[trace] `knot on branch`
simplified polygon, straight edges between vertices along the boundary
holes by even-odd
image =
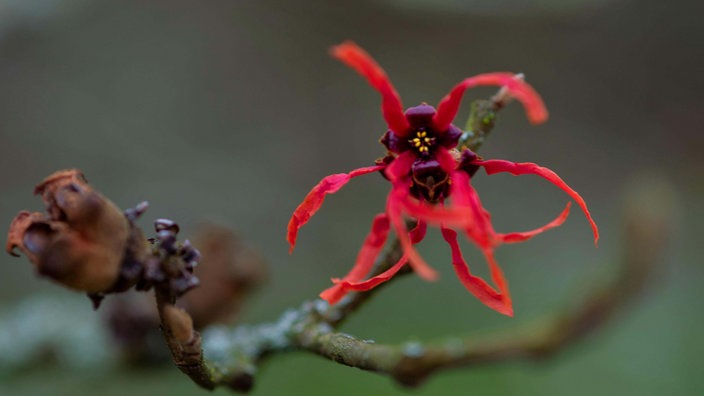
[[[157,219],[154,224],[156,233],[156,237],[148,239],[152,246],[152,251],[150,256],[144,264],[144,271],[141,279],[137,286],[137,290],[148,290],[153,287],[157,288],[157,292],[167,296],[169,301],[173,301],[188,291],[198,286],[199,282],[193,273],[193,271],[201,256],[199,251],[193,247],[188,239],[180,243],[176,240],[180,227],[173,221],[166,219]]]

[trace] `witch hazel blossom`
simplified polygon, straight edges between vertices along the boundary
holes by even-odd
[[[325,177],[308,194],[294,212],[288,226],[288,238],[291,253],[295,246],[298,230],[318,211],[327,195],[336,192],[353,178],[378,171],[392,184],[384,212],[376,216],[351,270],[345,277],[332,279],[334,284],[319,295],[333,305],[350,292],[369,290],[390,279],[404,266],[409,265],[422,278],[430,281],[438,279],[438,273],[426,263],[414,246],[425,238],[428,225],[438,226],[451,251],[451,261],[459,280],[469,292],[490,308],[509,316],[513,315],[512,303],[506,279],[494,256],[495,249],[503,244],[523,242],[547,230],[561,225],[568,217],[570,202],[554,220],[531,231],[501,233],[494,230],[489,213],[484,207],[470,180],[481,167],[490,175],[505,172],[515,175],[534,174],[549,181],[565,192],[578,204],[592,227],[595,244],[598,239],[598,229],[583,199],[554,172],[533,163],[517,163],[496,159],[484,160],[467,148],[457,149],[462,131],[452,124],[466,89],[477,86],[502,86],[509,95],[523,104],[528,120],[535,125],[547,120],[548,113],[540,97],[532,87],[512,73],[501,72],[481,74],[461,81],[440,102],[437,109],[425,103],[409,108],[404,112],[400,98],[384,71],[365,51],[352,42],[346,42],[332,48],[331,55],[360,73],[381,95],[383,116],[389,128],[379,141],[387,148],[387,155],[375,165]],[[489,267],[492,286],[485,280],[472,274],[459,247],[458,234],[462,234],[480,249]],[[391,230],[396,234],[403,249],[403,256],[385,272],[367,279],[377,257],[381,254]],[[406,226],[406,217],[416,222],[415,227],[409,231]]]

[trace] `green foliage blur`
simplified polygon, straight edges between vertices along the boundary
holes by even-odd
[[[565,225],[525,244],[503,247],[497,254],[510,282],[517,316],[511,320],[485,308],[464,290],[452,273],[447,249],[435,232],[419,248],[443,276],[436,284],[410,276],[384,291],[344,326],[344,331],[366,339],[396,343],[486,332],[534,320],[565,305],[608,277],[618,263],[623,190],[632,178],[655,173],[671,181],[680,212],[661,273],[639,300],[598,333],[545,364],[512,363],[445,371],[412,393],[377,375],[344,367],[304,353],[273,358],[259,373],[253,395],[356,395],[361,394],[472,395],[692,395],[704,393],[703,365],[701,233],[704,195],[703,116],[701,44],[704,38],[696,1],[662,2],[653,0],[543,1],[536,2],[424,0],[309,1],[63,0],[0,0],[0,219],[6,225],[20,209],[41,210],[41,201],[31,194],[34,185],[56,169],[80,168],[92,184],[124,209],[146,199],[152,204],[141,224],[149,230],[151,219],[166,217],[178,221],[186,238],[199,221],[209,220],[232,227],[263,252],[271,266],[272,280],[252,301],[243,319],[246,323],[272,320],[287,308],[314,296],[349,269],[374,214],[382,210],[388,186],[382,178],[359,178],[334,196],[301,232],[296,252],[289,257],[284,235],[288,217],[309,189],[326,175],[368,165],[384,153],[377,140],[385,130],[378,96],[359,76],[326,55],[329,46],[351,38],[367,49],[385,68],[408,107],[424,101],[434,104],[463,77],[487,71],[523,71],[545,100],[552,116],[546,125],[531,127],[517,104],[498,114],[497,126],[480,153],[485,157],[535,162],[552,168],[585,197],[603,233],[598,250],[594,248],[588,224],[576,209]],[[173,367],[127,367],[111,364],[76,365],[57,359],[0,371],[0,395],[206,395]],[[480,173],[473,181],[499,230],[521,230],[538,226],[558,214],[568,198],[546,182],[532,177],[491,176]],[[26,259],[0,257],[0,310],[14,307],[34,295],[82,298],[35,276]],[[460,118],[468,116],[470,99],[491,96],[492,88],[469,91]],[[467,243],[464,247],[473,270],[485,275],[483,262]],[[88,300],[72,307],[86,318],[95,318]]]

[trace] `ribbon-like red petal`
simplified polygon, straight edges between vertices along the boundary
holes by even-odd
[[[387,270],[380,274],[364,281],[354,282],[343,279],[331,279],[336,284],[319,295],[319,296],[329,302],[331,305],[337,303],[345,295],[351,291],[365,291],[370,290],[383,283],[389,280],[402,268],[408,263],[408,256],[404,254],[399,260],[399,261]],[[328,299],[329,295],[325,295],[326,291],[336,289],[341,293],[343,293],[338,299]]]
[[[453,207],[463,208],[467,209],[472,221],[470,225],[464,228],[467,234],[480,248],[484,249],[493,248],[496,243],[495,232],[488,212],[483,207],[476,191],[471,185],[469,175],[461,170],[451,172],[451,196]]]
[[[409,124],[403,112],[402,104],[398,94],[384,71],[367,52],[351,41],[347,41],[332,47],[330,51],[331,55],[355,70],[367,80],[369,84],[381,94],[382,98],[382,113],[390,129],[399,137],[406,137],[410,134]]]
[[[547,168],[538,165],[534,163],[519,163],[503,160],[476,160],[471,164],[482,166],[489,175],[501,172],[508,172],[514,175],[532,174],[540,176],[549,181],[569,195],[574,199],[583,211],[591,226],[593,232],[595,245],[599,238],[598,228],[591,215],[583,198],[574,190],[570,187],[553,171]]]
[[[356,169],[349,173],[343,173],[330,175],[321,180],[306,196],[301,204],[295,210],[289,222],[288,227],[287,239],[290,245],[290,254],[294,249],[298,231],[318,210],[322,205],[326,195],[335,193],[353,178],[359,176],[385,169],[385,165],[378,165]]]
[[[410,150],[402,153],[398,156],[390,163],[387,166],[384,172],[388,179],[393,183],[403,178],[407,178],[411,170],[411,167],[416,158],[415,154]]]
[[[388,218],[386,214],[379,214],[374,219],[370,230],[359,252],[354,266],[342,280],[346,282],[356,282],[362,280],[369,272],[373,266],[375,260],[383,248],[386,242],[390,226]],[[326,300],[331,304],[333,304],[340,300],[348,291],[339,285],[335,285],[327,289],[320,294],[320,297]]]
[[[438,277],[437,272],[427,264],[414,247],[409,235],[402,216],[402,206],[400,203],[404,196],[408,194],[408,188],[405,181],[401,180],[394,183],[387,200],[387,205],[386,212],[393,227],[396,232],[405,255],[408,256],[411,266],[418,275],[422,278],[429,281],[435,281]]]
[[[443,227],[441,230],[443,237],[450,247],[452,254],[452,263],[456,273],[460,281],[470,293],[474,295],[483,303],[490,308],[498,312],[508,316],[513,316],[512,303],[506,282],[503,273],[494,260],[493,253],[490,249],[485,251],[485,256],[490,267],[493,280],[497,285],[500,291],[499,293],[485,281],[482,278],[472,275],[459,247],[457,240],[457,232]]]
[[[444,224],[455,227],[468,227],[474,224],[472,214],[467,208],[455,207],[443,207],[422,202],[419,202],[412,197],[399,195],[396,202],[401,206],[402,210],[411,217],[436,225]]]
[[[443,171],[449,174],[457,168],[458,162],[446,148],[442,147],[438,147],[436,153],[436,158],[440,165]]]
[[[530,85],[519,79],[515,79],[515,74],[504,72],[482,74],[465,79],[453,88],[448,95],[443,98],[439,104],[433,122],[435,129],[439,131],[443,131],[447,130],[458,112],[459,106],[465,91],[469,88],[479,86],[501,86],[506,87],[511,95],[522,103],[525,109],[527,117],[531,123],[538,124],[547,120],[548,114],[547,110],[542,100],[539,95]]]
[[[331,279],[336,285],[321,293],[320,297],[326,300],[331,304],[335,304],[350,291],[365,291],[370,290],[379,285],[389,280],[402,268],[408,263],[408,257],[405,253],[399,260],[399,261],[387,270],[380,274],[364,281],[353,281],[347,278],[341,279]],[[422,222],[418,222],[417,226],[408,233],[413,244],[419,243],[424,237],[427,229],[426,224]],[[327,292],[334,289],[336,293]]]
[[[569,214],[571,202],[568,202],[565,208],[556,218],[549,223],[539,228],[533,230],[522,232],[500,233],[496,234],[496,237],[504,243],[517,243],[525,241],[543,232],[561,225],[565,222]]]

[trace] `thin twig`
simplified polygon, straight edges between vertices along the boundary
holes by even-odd
[[[175,300],[169,296],[169,293],[156,289],[155,294],[162,332],[175,364],[180,370],[191,378],[195,383],[204,388],[209,389],[214,389],[216,385],[214,373],[203,359],[200,334],[192,329],[192,322],[191,325],[191,336],[186,340],[179,341],[176,335],[177,331],[173,328],[178,325],[174,319],[170,319],[167,312],[168,309],[174,307]]]

